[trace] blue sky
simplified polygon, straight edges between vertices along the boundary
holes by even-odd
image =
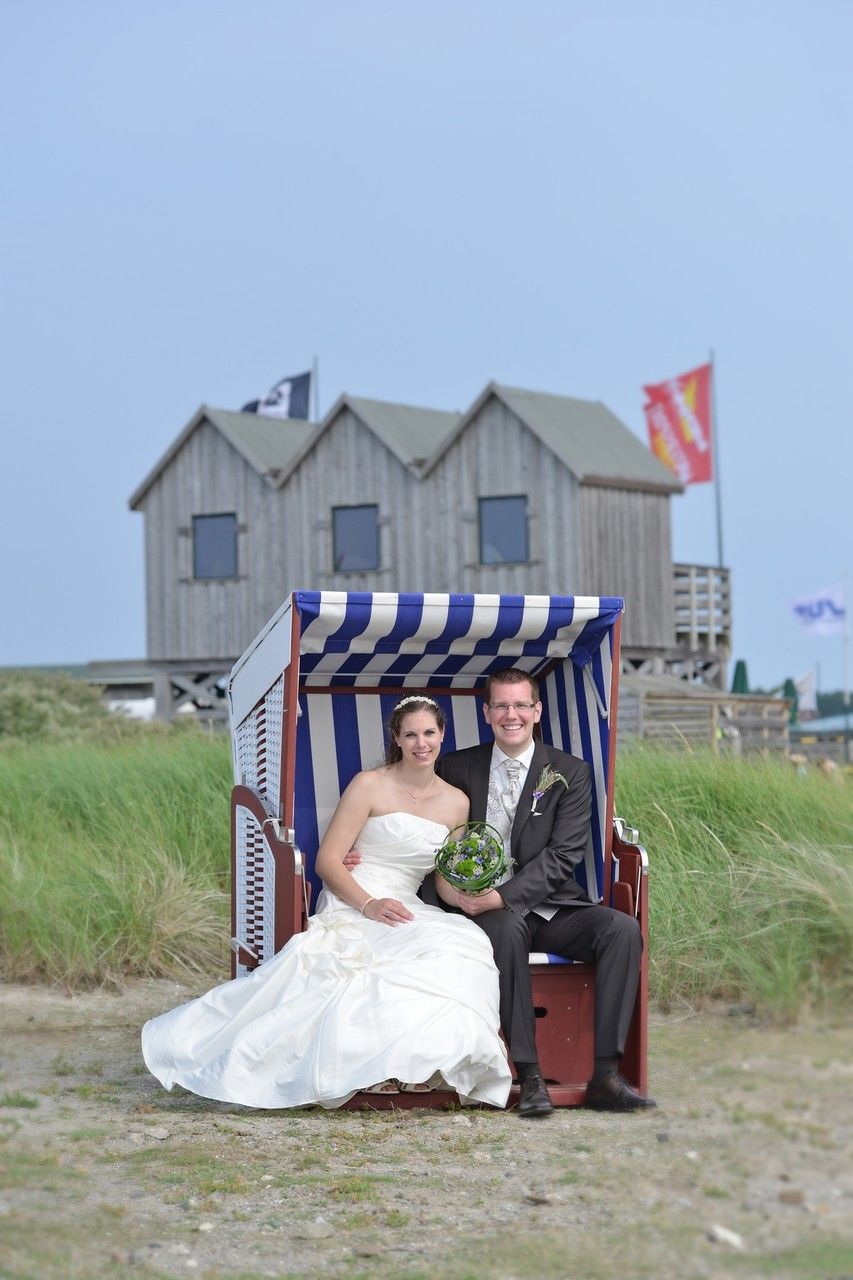
[[[3,446],[0,665],[145,656],[142,520],[126,500],[201,403],[233,409],[319,358],[322,413],[344,392],[447,409],[467,408],[488,381],[603,401],[645,440],[642,386],[687,371],[715,352],[725,560],[734,575],[734,657],[746,657],[753,684],[774,685],[819,663],[822,689],[842,686],[842,640],[810,638],[790,612],[790,600],[836,583],[850,567],[851,411],[843,371],[849,368],[853,288],[851,131],[853,7],[845,0],[724,0],[712,7],[683,0],[525,0],[312,0],[35,1],[0,13],[0,133],[6,197],[1,206]],[[717,544],[712,485],[673,499],[674,559],[715,564]]]

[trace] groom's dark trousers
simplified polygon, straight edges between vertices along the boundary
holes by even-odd
[[[595,965],[594,1051],[596,1059],[623,1055],[638,986],[642,938],[635,918],[592,902],[574,876],[591,845],[591,771],[588,763],[537,741],[513,821],[511,840],[515,874],[498,888],[506,907],[471,917],[490,937],[499,974],[501,1023],[512,1060],[517,1063],[537,1062],[534,1010],[528,962],[531,949]],[[492,742],[441,756],[437,768],[438,774],[470,796],[472,820],[486,820]],[[543,769],[548,766],[564,776],[568,785],[555,783],[534,803],[534,788]],[[549,921],[536,914],[533,909],[543,904],[557,909]]]

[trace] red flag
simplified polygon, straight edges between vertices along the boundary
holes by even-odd
[[[711,363],[660,384],[643,386],[649,402],[644,406],[651,449],[677,476],[685,485],[712,481],[711,392]]]

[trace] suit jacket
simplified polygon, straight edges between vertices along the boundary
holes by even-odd
[[[592,771],[586,762],[537,740],[516,811],[511,837],[514,875],[498,889],[506,905],[525,914],[535,907],[545,904],[556,906],[590,904],[590,899],[575,878],[575,870],[591,846]],[[493,743],[489,742],[441,756],[435,770],[441,777],[467,794],[471,804],[471,820],[485,820]],[[549,765],[564,776],[569,788],[558,782],[551,786],[538,801],[535,815],[532,811],[534,789],[542,769]]]

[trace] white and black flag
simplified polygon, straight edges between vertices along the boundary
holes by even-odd
[[[311,371],[282,379],[262,398],[249,402],[243,406],[241,412],[256,413],[274,417],[309,420]]]

